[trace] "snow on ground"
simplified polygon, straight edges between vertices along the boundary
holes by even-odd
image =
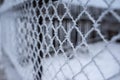
[[[43,64],[43,78],[42,80],[88,80],[84,74],[81,70],[85,72],[89,79],[90,80],[104,80],[101,74],[102,73],[104,75],[105,79],[114,80],[120,80],[120,70],[120,66],[116,60],[116,58],[119,62],[120,64],[120,44],[116,43],[113,43],[109,44],[107,48],[105,48],[105,43],[103,42],[99,42],[97,43],[91,44],[90,43],[89,48],[91,52],[92,53],[86,54],[85,52],[85,54],[78,52],[77,52],[76,56],[72,59],[67,59],[65,56],[61,55],[55,56],[51,58],[44,59]],[[7,80],[22,80],[20,76],[18,74],[14,67],[11,63],[9,59],[9,58],[6,57],[6,55],[3,56],[3,60],[6,76],[7,76]],[[96,53],[100,53],[92,60],[91,60],[94,55],[95,57]],[[110,53],[111,51],[114,56],[115,56],[115,60],[113,57]],[[115,74],[115,77],[111,78],[110,77],[114,76]],[[80,65],[80,61],[81,63],[83,65]],[[73,53],[72,50],[71,53]],[[97,66],[95,65],[96,63],[97,65]],[[98,65],[99,69],[97,67]],[[100,72],[99,70],[100,68]],[[25,74],[24,72],[23,74]],[[119,74],[117,74],[118,72]],[[74,79],[73,78],[74,76]]]
[[[0,74],[0,79],[1,80],[1,79],[4,80],[22,80],[20,76],[16,70],[13,64],[9,58],[5,53],[3,55],[1,52],[1,54],[0,58],[1,56],[0,61],[0,69],[3,71],[1,72],[5,74]],[[4,79],[2,79],[2,78],[3,78]]]
[[[89,79],[90,80],[104,80],[101,74],[102,73],[106,80],[115,75],[116,75],[115,77],[110,79],[111,80],[120,80],[120,74],[117,73],[120,73],[120,66],[116,61],[115,59],[117,59],[119,62],[120,64],[120,44],[114,43],[109,44],[108,46],[109,50],[106,48],[105,49],[105,44],[103,42],[99,42],[94,44],[89,45],[90,51],[91,49],[92,55],[91,53],[87,54],[79,53],[78,51],[77,55],[78,56],[74,58],[69,60],[67,58],[62,55],[56,56],[51,58],[45,59],[43,63],[44,67],[43,80],[84,80],[88,80],[84,74],[81,70],[85,72]],[[115,57],[116,57],[114,60],[113,56],[109,53],[112,52]],[[93,59],[91,58],[96,55],[96,53],[100,53]],[[81,61],[82,65],[81,67],[80,63]],[[73,53],[72,50],[71,52]],[[74,79],[73,78],[74,76]]]

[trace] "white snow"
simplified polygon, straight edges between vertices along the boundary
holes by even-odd
[[[0,13],[5,11],[9,9],[14,5],[18,4],[24,1],[25,0],[5,0],[3,4],[3,5],[0,6]]]
[[[0,74],[0,78],[1,77],[0,79],[4,78],[6,79],[4,80],[22,80],[20,76],[16,70],[11,62],[11,60],[6,56],[4,55],[6,54],[2,54],[1,50],[0,53],[0,69],[4,72],[0,72],[5,74]]]
[[[73,80],[73,76],[74,78],[74,80],[87,80],[86,76],[84,75],[83,71],[85,72],[89,79],[90,80],[104,80],[100,72],[101,71],[103,74],[105,78],[106,79],[107,79],[115,75],[117,75],[109,80],[120,80],[120,74],[116,74],[119,73],[120,73],[120,65],[115,61],[118,60],[120,64],[120,44],[116,43],[112,43],[108,45],[108,49],[106,48],[105,47],[106,44],[103,42],[97,42],[99,43],[89,44],[89,48],[91,52],[92,53],[86,54],[77,52],[76,56],[72,59],[67,59],[65,56],[61,55],[55,56],[51,58],[44,59],[43,64],[43,80]],[[15,70],[13,66],[10,64],[9,60],[4,57],[4,67],[6,68],[5,72],[6,70],[8,80],[22,80],[21,78]],[[31,74],[30,72],[29,74],[25,71],[28,70],[32,70],[30,69],[26,69],[25,67],[23,74],[28,77],[27,75]],[[99,71],[95,64],[94,62],[94,60],[99,68],[101,70]],[[92,57],[96,55],[98,53],[100,54],[98,55],[92,60]],[[115,56],[115,60],[113,57],[110,53],[111,51],[114,56]],[[76,54],[72,51],[71,52],[72,54]],[[83,65],[80,65],[80,61],[81,63]],[[89,65],[86,64],[90,63],[89,64]],[[82,73],[81,71],[82,69]]]
[[[73,80],[73,76],[74,78],[74,80],[87,80],[86,76],[84,74],[81,70],[84,71],[90,80],[104,80],[100,72],[100,71],[102,72],[103,76],[104,74],[105,79],[107,79],[117,74],[117,73],[120,73],[120,66],[116,61],[115,59],[117,59],[119,62],[120,64],[120,44],[114,43],[112,43],[109,45],[108,46],[109,49],[105,48],[105,44],[104,42],[100,42],[98,43],[97,43],[89,45],[90,51],[91,49],[92,55],[91,53],[87,54],[79,53],[78,51],[77,55],[77,59],[76,57],[70,60],[69,60],[65,57],[62,55],[57,56],[50,58],[44,60],[43,64],[44,69],[43,72],[44,70],[43,80]],[[119,75],[114,78],[116,79],[110,79],[113,80],[120,80],[119,74]],[[96,55],[96,53],[100,53],[99,52],[101,53],[98,55],[92,60],[92,57]],[[114,60],[113,56],[110,53],[111,50],[112,54],[116,57]],[[91,62],[87,67],[86,65],[91,61]],[[81,67],[80,63],[81,61],[82,65]],[[99,68],[99,69],[97,68],[98,65]],[[104,49],[103,51],[101,50]],[[73,53],[72,50],[71,52]],[[97,66],[96,65],[94,64],[97,64]],[[77,74],[78,72],[78,75],[75,74]],[[81,73],[79,73],[80,71]],[[100,69],[100,70],[99,72],[99,70]]]
[[[3,51],[1,52],[5,52],[3,54],[7,55],[9,58],[11,62],[14,66],[14,69],[9,63],[9,59],[8,61],[6,57],[6,61],[7,60],[5,65],[6,67],[6,72],[9,79],[7,80],[19,80],[19,77],[17,76],[22,76],[22,79],[20,78],[20,80],[24,80],[23,79],[27,80],[31,80],[30,79],[26,79],[27,78],[33,77],[30,75],[27,76],[28,73],[30,73],[31,69],[29,69],[29,66],[24,67],[19,64],[18,57],[19,57],[16,51],[16,40],[15,33],[16,35],[15,30],[15,26],[16,28],[15,24],[16,25],[14,20],[16,19],[12,18],[12,16],[7,15],[9,16],[1,16],[3,17],[0,18],[2,19],[1,22],[5,24],[2,24],[2,39],[1,37],[2,41],[2,47]],[[9,21],[9,25],[8,27],[8,23]],[[10,16],[9,17],[9,18],[7,17]],[[18,71],[18,75],[17,73]]]
[[[2,63],[4,64],[2,64],[4,68],[5,72],[5,77],[6,75],[7,80],[22,80],[22,79],[16,70],[14,66],[11,62],[11,61],[8,56],[5,55],[7,54],[3,54],[2,57]]]

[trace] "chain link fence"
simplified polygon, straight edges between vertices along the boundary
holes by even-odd
[[[22,76],[23,80],[120,80],[120,23],[120,0],[26,0],[24,2],[12,7],[4,13],[0,14],[1,34],[2,51],[6,53],[10,58],[16,69],[19,73]]]

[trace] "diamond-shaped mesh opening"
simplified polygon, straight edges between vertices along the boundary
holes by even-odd
[[[37,2],[34,0],[32,2],[32,7],[35,8],[37,7]]]
[[[43,26],[45,25],[41,26],[43,36],[44,35],[46,35],[47,31],[47,26]]]
[[[69,7],[69,11],[71,15],[73,18],[74,19],[75,19],[83,12],[84,8],[81,6],[79,5],[75,6],[77,5],[72,5]]]
[[[51,18],[52,16],[53,18],[53,16],[55,12],[54,8],[51,6],[49,6],[48,11],[48,12]]]
[[[41,15],[38,20],[39,20],[39,24],[42,25],[43,23],[43,17]]]
[[[41,28],[40,27],[42,26],[38,25],[36,27],[35,25],[37,33],[39,34],[41,32]]]
[[[114,36],[118,34],[119,32],[120,31],[116,30],[118,26],[119,25],[114,24],[116,25],[114,25],[116,29],[112,29],[108,28],[103,30],[103,29],[100,29],[104,31],[100,32],[104,35],[107,40],[111,40]],[[103,28],[105,26],[101,27]]]
[[[60,41],[55,37],[53,40],[53,45],[56,51],[58,50],[60,45]]]
[[[68,14],[66,15],[65,16],[62,20],[62,25],[65,31],[66,32],[67,32],[72,28],[74,24],[72,20]]]
[[[48,35],[52,36],[50,37],[53,38],[54,38],[55,34],[55,29],[53,27],[52,25],[52,27],[48,27]]]
[[[38,36],[37,32],[34,32],[33,34],[33,38],[36,39],[38,38]]]
[[[50,36],[45,36],[45,40],[48,46],[49,44],[50,46],[51,40]]]
[[[78,32],[76,28],[73,28],[70,35],[70,40],[74,47],[79,43],[83,42],[82,41],[82,38],[80,32]]]
[[[64,39],[65,41],[66,34],[64,30],[63,30],[61,26],[58,30],[58,37],[61,42],[63,42]],[[63,35],[64,35],[64,36],[63,37]]]
[[[60,20],[59,22],[58,18],[54,18],[52,19],[54,28],[58,28],[60,25]]]
[[[43,4],[43,1],[42,0],[38,0],[38,4],[37,2],[39,8],[41,8]]]
[[[36,15],[34,16],[33,16],[31,20],[33,21],[31,22],[37,23],[37,19]]]
[[[59,3],[61,4],[58,4],[57,9],[57,13],[60,18],[64,16],[63,15],[66,13],[66,9],[64,4],[63,3]]]
[[[89,20],[88,19],[84,19],[80,18],[80,19],[76,21],[77,28],[78,28],[80,32],[84,35],[87,34],[88,31],[93,27],[93,23]]]
[[[94,7],[90,6],[92,7],[88,7],[87,10],[92,17],[93,17],[96,21],[100,16],[106,9],[102,8],[98,8]]]
[[[111,23],[114,22],[112,23],[116,22],[117,24],[118,20],[113,16],[113,14],[109,12],[103,17],[105,18],[102,18],[103,23],[104,22],[109,22]],[[110,19],[111,18],[113,19]]]
[[[50,25],[50,21],[49,17],[45,17],[46,24],[44,25]]]
[[[39,8],[36,8],[35,11],[37,18],[40,14],[40,12]]]
[[[41,9],[42,15],[45,15],[46,13],[46,8],[44,7]]]
[[[40,32],[39,37],[40,42],[43,42],[43,34],[41,33]]]

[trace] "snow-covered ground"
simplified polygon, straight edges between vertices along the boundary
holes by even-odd
[[[3,54],[2,57],[2,66],[4,69],[4,74],[5,72],[4,76],[6,77],[6,80],[22,80],[22,79],[16,70],[13,64],[9,58],[6,54]]]
[[[120,44],[116,43],[110,43],[106,49],[105,46],[104,42],[100,42],[98,43],[97,43],[89,45],[89,47],[92,53],[86,54],[82,54],[84,53],[77,52],[77,56],[70,60],[65,57],[66,56],[60,55],[56,56],[51,58],[45,59],[43,63],[44,67],[43,80],[89,80],[86,78],[88,77],[89,79],[90,80],[104,80],[105,77],[105,80],[120,80]],[[110,77],[114,76],[115,74],[115,77],[111,78]],[[114,57],[110,54],[112,53],[114,56]],[[75,53],[71,51],[71,53],[72,53],[74,54]],[[96,56],[96,57],[93,58],[93,56]],[[96,54],[97,54],[98,54],[97,57]],[[118,60],[119,62],[119,63],[117,62]],[[85,76],[86,74],[87,76]]]
[[[99,42],[97,43],[91,44],[90,43],[89,48],[91,52],[86,54],[86,53],[77,52],[76,56],[75,56],[71,59],[66,58],[64,55],[60,54],[56,56],[49,58],[43,60],[43,75],[42,80],[88,80],[87,78],[88,76],[89,80],[120,80],[120,47],[120,43],[112,43],[107,46],[107,49],[104,42]],[[13,65],[10,62],[9,58],[6,58],[8,57],[4,55],[3,58],[4,58],[3,61],[6,75],[7,79],[8,80],[22,80],[20,76],[17,72]],[[29,75],[27,72],[24,76]],[[71,52],[72,54],[76,54],[72,51]],[[23,74],[25,74],[24,71]],[[112,56],[111,54],[112,52]],[[97,53],[97,57],[96,55]],[[28,68],[27,70],[29,70]],[[29,74],[31,75],[31,73]],[[104,79],[103,77],[104,75]]]

